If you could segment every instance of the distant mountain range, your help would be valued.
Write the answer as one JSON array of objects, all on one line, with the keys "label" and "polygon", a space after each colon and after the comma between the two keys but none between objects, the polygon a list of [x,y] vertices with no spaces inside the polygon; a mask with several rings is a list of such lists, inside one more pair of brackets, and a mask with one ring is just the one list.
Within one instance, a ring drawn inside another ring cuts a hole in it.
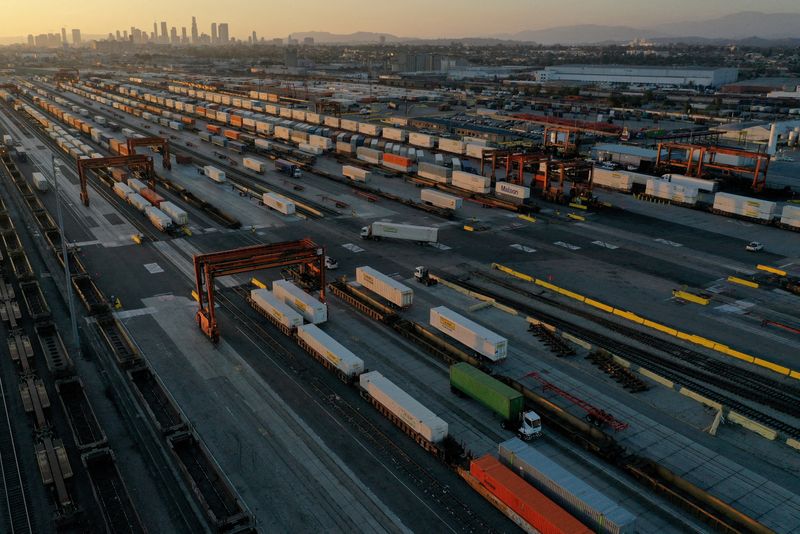
[{"label": "distant mountain range", "polygon": [[[456,38],[426,39],[411,37],[402,37],[387,33],[369,32],[358,32],[347,34],[339,34],[322,31],[293,32],[291,36],[301,42],[309,36],[318,44],[378,44],[382,37],[390,44],[404,43],[417,44],[460,42],[475,45],[489,45],[504,42],[531,42],[545,45],[562,44],[604,44],[623,43],[640,38],[662,43],[722,44],[731,43],[761,46],[781,45],[794,46],[800,44],[800,13],[766,13],[747,11],[712,19],[660,24],[641,28],[626,26],[588,24],[556,27],[493,35]],[[24,37],[0,37],[0,44],[26,42]],[[103,37],[86,35],[83,40]]]}]

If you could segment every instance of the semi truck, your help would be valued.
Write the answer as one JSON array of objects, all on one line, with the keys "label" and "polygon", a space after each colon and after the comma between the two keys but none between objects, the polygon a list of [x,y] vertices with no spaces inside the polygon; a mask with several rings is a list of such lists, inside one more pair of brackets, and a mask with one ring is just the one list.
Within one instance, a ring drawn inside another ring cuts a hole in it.
[{"label": "semi truck", "polygon": [[540,416],[533,410],[525,411],[525,400],[523,394],[465,362],[461,362],[450,366],[450,390],[459,395],[465,395],[479,402],[502,418],[502,427],[508,429],[514,429],[521,440],[529,441],[542,435],[542,425]]},{"label": "semi truck", "polygon": [[282,159],[278,159],[274,162],[276,171],[286,174],[294,178],[300,178],[302,175],[302,171],[298,165],[294,164]]},{"label": "semi truck", "polygon": [[438,228],[385,222],[375,222],[362,228],[360,234],[362,239],[366,239],[379,240],[385,237],[402,240],[415,241],[421,243],[436,243],[438,240]]}]

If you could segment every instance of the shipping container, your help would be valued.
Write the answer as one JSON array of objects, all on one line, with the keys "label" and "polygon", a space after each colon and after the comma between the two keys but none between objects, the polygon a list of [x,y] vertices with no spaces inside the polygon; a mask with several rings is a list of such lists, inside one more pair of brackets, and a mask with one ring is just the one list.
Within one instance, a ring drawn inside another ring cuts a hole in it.
[{"label": "shipping container", "polygon": [[178,226],[183,226],[188,224],[188,213],[173,203],[168,201],[164,201],[160,203],[159,209],[172,219],[174,224]]},{"label": "shipping container", "polygon": [[345,379],[352,379],[364,372],[364,365],[363,360],[359,358],[349,350],[327,334],[314,324],[297,326],[297,336],[301,346],[323,363],[327,363],[342,374]]},{"label": "shipping container", "polygon": [[376,137],[381,135],[382,129],[379,125],[368,123],[358,123],[358,132],[367,135],[372,136],[376,136]]},{"label": "shipping container", "polygon": [[673,184],[687,186],[702,192],[712,193],[718,191],[718,183],[717,181],[698,178],[677,174],[665,174],[661,178]]},{"label": "shipping container", "polygon": [[421,243],[436,243],[438,240],[438,228],[378,221],[362,228],[360,235],[364,239],[369,239],[378,240],[384,238],[389,238],[413,241]]},{"label": "shipping container", "polygon": [[544,534],[592,534],[592,531],[562,508],[503,465],[490,454],[470,461],[470,473],[480,485],[521,518],[537,532]]},{"label": "shipping container", "polygon": [[464,154],[465,150],[465,144],[461,141],[449,139],[441,138],[440,137],[438,145],[439,150],[446,152],[458,154]]},{"label": "shipping container", "polygon": [[359,123],[356,121],[344,119],[340,119],[340,127],[341,129],[353,132],[358,132],[359,128]]},{"label": "shipping container", "polygon": [[149,202],[156,207],[160,207],[161,202],[163,202],[164,198],[154,191],[148,187],[144,187],[137,192]]},{"label": "shipping container", "polygon": [[121,198],[127,200],[128,195],[134,193],[134,190],[126,184],[122,182],[116,182],[113,187],[113,191]]},{"label": "shipping container", "polygon": [[208,166],[204,166],[204,174],[208,177],[214,181],[218,183],[222,183],[226,182],[226,176],[225,172],[215,167],[206,165]]},{"label": "shipping container", "polygon": [[379,165],[381,162],[383,153],[379,151],[361,146],[356,149],[357,159],[370,163]]},{"label": "shipping container", "polygon": [[429,135],[413,132],[411,132],[409,136],[408,143],[414,146],[417,146],[425,148],[434,148],[435,144],[435,138]]},{"label": "shipping container", "polygon": [[598,166],[594,166],[592,174],[592,181],[593,185],[625,192],[631,192],[634,183],[633,178],[629,173],[613,170],[605,169]]},{"label": "shipping container", "polygon": [[776,203],[768,201],[726,193],[717,193],[714,198],[714,202],[713,206],[714,210],[722,213],[731,214],[768,222],[774,219]]},{"label": "shipping container", "polygon": [[450,366],[450,387],[477,401],[501,417],[505,421],[518,422],[525,407],[524,397],[521,393],[465,362],[461,362]]},{"label": "shipping container", "polygon": [[50,185],[47,179],[42,173],[38,172],[32,172],[32,181],[35,188],[40,191],[43,192],[48,190]]},{"label": "shipping container", "polygon": [[530,198],[530,188],[524,186],[503,182],[497,182],[495,186],[495,193],[500,196],[508,196],[518,200],[524,200]]},{"label": "shipping container", "polygon": [[432,180],[441,183],[451,183],[452,170],[445,167],[424,162],[420,162],[418,165],[418,170],[417,172],[418,176]]},{"label": "shipping container", "polygon": [[137,193],[141,190],[147,186],[144,183],[137,179],[133,178],[129,178],[127,181],[127,185]]},{"label": "shipping container", "polygon": [[272,292],[266,289],[259,288],[251,290],[250,297],[253,303],[264,313],[275,322],[279,325],[284,327],[288,331],[292,331],[303,324],[303,318],[298,312],[291,308],[281,300],[275,297]]},{"label": "shipping container", "polygon": [[430,323],[433,327],[493,361],[503,360],[507,355],[508,343],[507,339],[495,333],[467,318],[443,306],[430,309]]},{"label": "shipping container", "polygon": [[800,207],[796,206],[787,205],[782,208],[780,223],[783,225],[793,228],[800,228]]},{"label": "shipping container", "polygon": [[265,171],[266,167],[266,162],[263,161],[256,158],[249,157],[245,157],[243,160],[243,166],[248,169],[255,171],[257,173],[261,174]]},{"label": "shipping container", "polygon": [[466,144],[465,151],[466,155],[473,158],[480,159],[483,157],[484,153],[491,150],[484,146],[470,143],[471,144]]},{"label": "shipping container", "polygon": [[254,141],[255,146],[257,149],[266,150],[270,150],[271,148],[271,143],[265,139],[257,138]]},{"label": "shipping container", "polygon": [[298,143],[298,149],[303,152],[307,154],[315,155],[315,156],[323,154],[323,149],[317,146],[306,143]]},{"label": "shipping container", "polygon": [[346,165],[342,167],[342,174],[346,177],[353,181],[363,182],[366,183],[369,179],[371,173],[367,170],[352,166]]},{"label": "shipping container", "polygon": [[438,191],[434,189],[422,189],[420,194],[421,202],[446,209],[454,210],[462,207],[462,199],[459,197]]},{"label": "shipping container", "polygon": [[327,306],[316,299],[293,284],[287,281],[280,280],[273,282],[272,287],[273,293],[275,297],[281,300],[302,315],[306,321],[315,324],[319,324],[327,321]]},{"label": "shipping container", "polygon": [[407,173],[412,170],[413,162],[409,158],[389,153],[383,153],[382,158],[382,166]]},{"label": "shipping container", "polygon": [[438,444],[448,436],[448,424],[434,413],[377,371],[372,371],[359,375],[359,386],[376,402],[394,415],[394,420],[400,422],[429,442]]},{"label": "shipping container", "polygon": [[382,131],[382,137],[395,141],[405,142],[408,136],[406,131],[396,128],[384,127]]},{"label": "shipping container", "polygon": [[391,278],[368,266],[364,266],[356,268],[356,281],[369,290],[379,295],[394,305],[401,308],[405,308],[411,305],[413,300],[413,290],[407,286]]},{"label": "shipping container", "polygon": [[635,531],[636,517],[627,510],[587,483],[581,478],[569,472],[549,457],[518,438],[513,438],[498,445],[498,457],[503,464],[579,520],[599,533],[616,534],[626,534]]},{"label": "shipping container", "polygon": [[143,211],[153,225],[161,231],[167,231],[172,225],[172,219],[155,206],[147,206]]},{"label": "shipping container", "polygon": [[692,206],[696,204],[698,197],[698,191],[695,187],[672,182],[657,178],[651,178],[646,184],[645,194],[655,198],[663,199]]},{"label": "shipping container", "polygon": [[276,193],[268,192],[262,194],[262,203],[266,206],[279,212],[286,215],[290,215],[295,213],[296,209],[295,203],[283,196]]},{"label": "shipping container", "polygon": [[142,197],[137,193],[133,192],[133,193],[128,194],[126,200],[135,208],[140,211],[144,211],[150,204],[147,200]]},{"label": "shipping container", "polygon": [[453,186],[473,192],[487,194],[490,190],[491,179],[487,177],[462,171],[453,171],[452,173],[451,182]]}]

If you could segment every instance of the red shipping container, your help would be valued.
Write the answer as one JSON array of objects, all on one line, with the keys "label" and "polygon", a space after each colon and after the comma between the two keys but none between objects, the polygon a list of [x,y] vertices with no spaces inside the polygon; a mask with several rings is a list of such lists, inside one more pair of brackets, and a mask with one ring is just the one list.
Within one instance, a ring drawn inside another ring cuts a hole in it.
[{"label": "red shipping container", "polygon": [[409,167],[412,165],[412,161],[409,158],[389,153],[383,153],[383,162],[388,163],[405,167]]},{"label": "red shipping container", "polygon": [[240,136],[240,132],[232,130],[225,130],[223,135],[227,138],[234,140],[238,140]]},{"label": "red shipping container", "polygon": [[589,534],[593,532],[570,514],[513,472],[501,464],[496,458],[488,454],[478,459],[470,462],[470,473],[477,479],[480,484],[542,534]]},{"label": "red shipping container", "polygon": [[207,127],[207,130],[215,134],[219,134],[221,130],[221,127],[211,124],[207,124],[206,129]]},{"label": "red shipping container", "polygon": [[128,173],[124,169],[118,168],[112,168],[112,178],[117,182],[122,182],[126,181],[128,177]]},{"label": "red shipping container", "polygon": [[149,201],[152,204],[157,207],[159,207],[164,198],[151,189],[145,187],[140,190],[139,193],[142,197]]}]

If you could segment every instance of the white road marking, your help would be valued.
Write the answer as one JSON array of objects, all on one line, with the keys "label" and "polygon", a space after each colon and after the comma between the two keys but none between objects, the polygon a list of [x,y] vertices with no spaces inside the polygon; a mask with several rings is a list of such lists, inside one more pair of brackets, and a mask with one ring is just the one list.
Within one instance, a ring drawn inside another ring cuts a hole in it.
[{"label": "white road marking", "polygon": [[437,243],[431,243],[431,246],[444,251],[447,250],[449,250],[453,247],[450,247],[441,243]]},{"label": "white road marking", "polygon": [[531,253],[536,252],[536,249],[531,248],[520,244],[513,244],[509,247],[517,249],[524,252]]},{"label": "white road marking", "polygon": [[556,241],[558,242],[554,242],[554,245],[560,246],[574,251],[580,249],[581,247],[574,245],[561,241]]},{"label": "white road marking", "polygon": [[144,264],[144,268],[151,274],[156,274],[164,272],[163,268],[162,268],[156,263],[150,263],[148,264]]},{"label": "white road marking", "polygon": [[680,243],[675,242],[661,238],[656,238],[654,241],[667,245],[675,247],[681,247],[684,246]]},{"label": "white road marking", "polygon": [[350,243],[346,243],[341,245],[344,248],[354,253],[359,253],[364,251],[365,249],[362,248],[354,244]]},{"label": "white road marking", "polygon": [[606,242],[600,241],[593,241],[592,244],[598,245],[598,246],[613,250],[618,249],[619,247],[615,245]]}]

